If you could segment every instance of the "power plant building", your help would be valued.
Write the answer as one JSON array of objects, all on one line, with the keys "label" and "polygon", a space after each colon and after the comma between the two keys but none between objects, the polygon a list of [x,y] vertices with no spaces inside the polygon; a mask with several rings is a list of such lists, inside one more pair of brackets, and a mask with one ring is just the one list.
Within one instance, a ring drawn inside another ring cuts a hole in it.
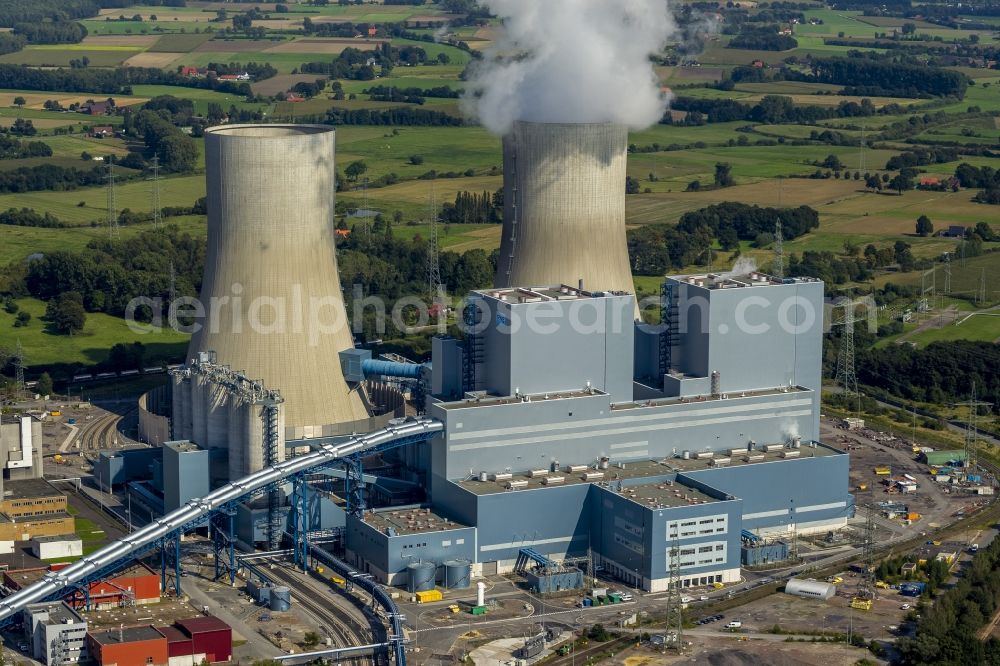
[{"label": "power plant building", "polygon": [[348,561],[388,583],[405,583],[408,563],[468,559],[477,575],[512,571],[527,549],[555,561],[592,554],[595,562],[626,582],[653,591],[667,589],[671,557],[679,560],[682,587],[739,581],[742,531],[768,535],[819,533],[844,526],[855,509],[848,487],[848,454],[818,442],[823,284],[807,278],[780,279],[756,273],[668,278],[665,289],[676,301],[665,306],[669,321],[656,328],[632,322],[632,295],[582,290],[574,285],[484,290],[469,295],[477,313],[463,343],[442,337],[435,341],[428,413],[445,423],[444,432],[431,441],[424,468],[411,470],[426,475],[429,498],[413,519],[393,509],[370,510],[361,518],[347,517]]}]

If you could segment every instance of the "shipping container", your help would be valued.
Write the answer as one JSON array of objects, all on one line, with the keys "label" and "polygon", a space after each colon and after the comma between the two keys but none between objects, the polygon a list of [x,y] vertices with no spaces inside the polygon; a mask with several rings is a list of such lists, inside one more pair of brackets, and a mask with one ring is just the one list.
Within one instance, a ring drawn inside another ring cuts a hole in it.
[{"label": "shipping container", "polygon": [[436,589],[421,591],[416,592],[415,595],[417,599],[417,603],[427,603],[443,600],[443,595],[441,591]]}]

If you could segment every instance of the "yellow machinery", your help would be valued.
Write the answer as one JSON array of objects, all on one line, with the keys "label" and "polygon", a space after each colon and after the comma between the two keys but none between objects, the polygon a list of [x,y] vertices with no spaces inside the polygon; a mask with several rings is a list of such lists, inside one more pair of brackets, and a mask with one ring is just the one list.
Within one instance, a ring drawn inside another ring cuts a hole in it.
[{"label": "yellow machinery", "polygon": [[443,595],[441,591],[436,589],[431,590],[415,592],[417,603],[426,603],[440,601],[443,599]]},{"label": "yellow machinery", "polygon": [[872,607],[872,600],[868,599],[864,599],[859,597],[855,597],[851,602],[851,607],[855,609],[869,611]]}]

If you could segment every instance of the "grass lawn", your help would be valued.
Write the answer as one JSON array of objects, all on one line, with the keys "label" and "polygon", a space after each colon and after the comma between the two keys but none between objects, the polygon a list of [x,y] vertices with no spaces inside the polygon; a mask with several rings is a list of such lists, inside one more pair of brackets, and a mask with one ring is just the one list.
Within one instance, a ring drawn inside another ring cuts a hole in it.
[{"label": "grass lawn", "polygon": [[155,363],[156,358],[171,357],[182,357],[189,336],[167,329],[162,332],[143,334],[131,331],[123,319],[100,313],[88,313],[83,332],[73,336],[56,335],[48,331],[46,322],[42,321],[47,306],[44,302],[29,298],[17,300],[22,311],[29,312],[33,317],[26,327],[14,328],[15,316],[0,310],[0,348],[14,348],[19,340],[24,349],[26,367],[62,363],[77,363],[92,364],[103,360],[113,345],[119,343],[142,342],[148,349],[147,358]]},{"label": "grass lawn", "polygon": [[[0,195],[0,209],[28,207],[40,212],[48,211],[63,221],[85,225],[95,221],[105,221],[107,213],[107,192],[105,187],[92,187],[66,191],[42,191]],[[205,175],[193,175],[160,179],[160,199],[162,207],[177,206],[189,206],[205,194]],[[124,183],[116,187],[117,210],[128,208],[134,211],[151,211],[151,182],[144,180],[137,180]],[[79,206],[78,202],[84,202],[85,206]]]},{"label": "grass lawn", "polygon": [[933,342],[944,341],[966,340],[994,342],[1000,339],[1000,312],[967,315],[962,313],[956,322],[946,325],[941,328],[931,328],[908,337],[906,342],[912,342],[920,346],[925,346]]},{"label": "grass lawn", "polygon": [[170,95],[180,98],[191,100],[194,104],[196,112],[202,114],[207,113],[208,102],[214,102],[220,104],[224,111],[235,105],[237,109],[254,110],[262,109],[267,110],[270,105],[254,104],[245,103],[243,96],[224,93],[211,90],[178,86],[156,85],[137,85],[132,87],[135,95],[150,98],[163,95]]},{"label": "grass lawn", "polygon": [[[91,240],[108,238],[107,226],[82,226],[71,228],[54,229],[0,225],[0,266],[22,260],[32,254],[66,250],[70,251],[83,249]],[[183,230],[193,235],[202,236],[206,235],[206,225],[204,216],[187,216],[189,217],[169,218],[168,223],[177,225]],[[148,224],[120,228],[120,234],[123,239],[150,228]]]}]

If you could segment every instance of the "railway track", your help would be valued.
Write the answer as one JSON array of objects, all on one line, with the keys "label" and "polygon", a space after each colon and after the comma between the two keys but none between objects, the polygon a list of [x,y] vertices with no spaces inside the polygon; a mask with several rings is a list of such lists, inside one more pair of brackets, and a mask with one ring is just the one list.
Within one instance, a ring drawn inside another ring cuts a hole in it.
[{"label": "railway track", "polygon": [[[353,613],[336,605],[321,592],[308,584],[308,574],[293,572],[281,565],[267,571],[267,575],[288,586],[293,592],[294,600],[318,620],[323,623],[322,629],[326,631],[337,647],[350,647],[372,643],[371,635],[365,635],[351,626],[360,623]],[[357,657],[352,659],[359,663],[372,663],[372,657]]]}]

